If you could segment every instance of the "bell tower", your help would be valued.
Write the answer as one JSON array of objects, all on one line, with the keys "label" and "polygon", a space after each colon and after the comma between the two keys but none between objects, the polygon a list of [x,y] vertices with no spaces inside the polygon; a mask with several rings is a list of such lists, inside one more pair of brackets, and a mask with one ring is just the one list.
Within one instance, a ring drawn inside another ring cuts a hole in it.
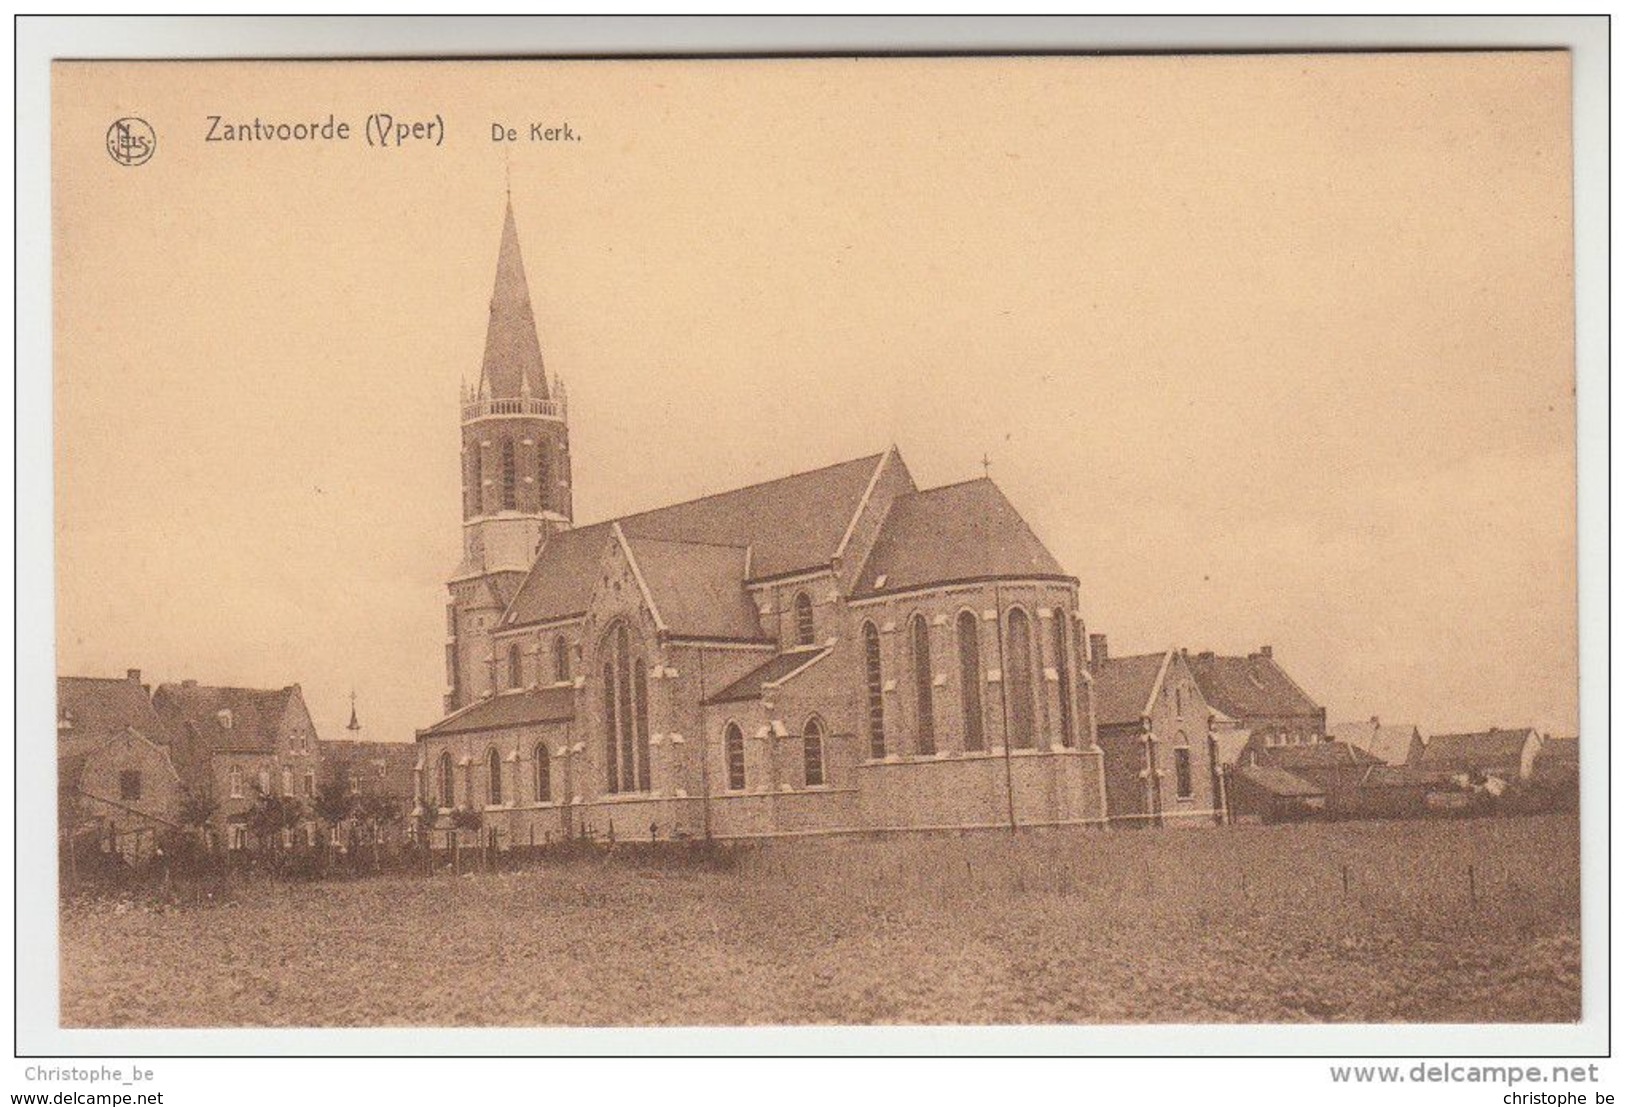
[{"label": "bell tower", "polygon": [[446,711],[456,710],[496,691],[489,633],[513,596],[546,536],[571,526],[572,502],[565,392],[561,380],[547,377],[510,197],[506,205],[480,375],[475,387],[464,386],[461,397],[461,441],[463,541],[462,558],[449,584]]}]

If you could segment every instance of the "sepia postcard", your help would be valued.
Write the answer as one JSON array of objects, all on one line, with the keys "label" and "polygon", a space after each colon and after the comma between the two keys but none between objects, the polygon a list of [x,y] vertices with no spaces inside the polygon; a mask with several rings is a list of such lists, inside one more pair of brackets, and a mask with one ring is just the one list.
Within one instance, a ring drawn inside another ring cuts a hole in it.
[{"label": "sepia postcard", "polygon": [[1556,1025],[1582,1020],[1582,956],[1606,934],[1582,930],[1581,767],[1606,731],[1580,733],[1572,57],[1561,51],[276,61],[58,60],[50,67],[52,372],[58,970],[59,1029],[1020,1027]]}]

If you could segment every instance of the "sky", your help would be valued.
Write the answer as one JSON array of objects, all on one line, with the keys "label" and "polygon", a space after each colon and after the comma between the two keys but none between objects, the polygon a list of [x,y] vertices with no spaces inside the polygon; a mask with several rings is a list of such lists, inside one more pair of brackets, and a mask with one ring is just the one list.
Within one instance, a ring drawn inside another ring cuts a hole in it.
[{"label": "sky", "polygon": [[[57,63],[53,76],[56,638],[59,672],[271,687],[300,682],[322,735],[340,737],[353,688],[367,738],[406,740],[440,715],[446,581],[459,555],[458,387],[478,375],[506,187],[510,187],[546,362],[568,385],[577,521],[583,523],[898,447],[922,488],[990,473],[1079,584],[1084,620],[1120,654],[1182,647],[1274,655],[1335,721],[1376,717],[1433,732],[1515,725],[1577,730],[1573,314],[1568,60],[1560,53],[1496,54],[488,63]],[[325,121],[350,121],[350,142],[207,143],[209,120]],[[377,148],[361,138],[370,112],[443,123],[444,142]],[[150,162],[124,167],[104,149],[110,121],[141,116],[159,137]],[[530,123],[570,127],[575,141],[527,141]],[[520,142],[492,141],[493,122],[517,129]]]}]

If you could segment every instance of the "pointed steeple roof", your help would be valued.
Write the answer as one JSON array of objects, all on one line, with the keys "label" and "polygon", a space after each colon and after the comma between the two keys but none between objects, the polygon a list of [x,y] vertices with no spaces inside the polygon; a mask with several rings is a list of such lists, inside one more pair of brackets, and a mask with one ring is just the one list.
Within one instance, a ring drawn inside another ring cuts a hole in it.
[{"label": "pointed steeple roof", "polygon": [[351,701],[351,716],[346,728],[350,731],[354,732],[359,731],[361,727],[358,720],[356,708],[356,696],[353,690],[350,697]]},{"label": "pointed steeple roof", "polygon": [[527,388],[530,397],[542,400],[549,397],[542,355],[524,269],[511,197],[507,201],[492,298],[479,388],[480,394],[492,398],[518,398]]}]

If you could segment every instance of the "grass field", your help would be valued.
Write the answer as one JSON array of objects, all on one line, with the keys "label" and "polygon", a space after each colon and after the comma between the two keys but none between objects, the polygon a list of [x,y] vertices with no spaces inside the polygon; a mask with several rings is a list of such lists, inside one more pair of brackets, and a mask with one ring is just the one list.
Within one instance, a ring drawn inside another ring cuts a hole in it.
[{"label": "grass field", "polygon": [[62,1021],[65,1026],[716,1025],[777,1023],[1450,1022],[1578,1020],[1580,1003],[1578,826],[1572,815],[1442,822],[1382,822],[1125,833],[1054,831],[882,840],[806,840],[748,848],[724,869],[586,859],[518,872],[255,887],[220,905],[165,907],[133,901],[70,900],[62,908]]}]

